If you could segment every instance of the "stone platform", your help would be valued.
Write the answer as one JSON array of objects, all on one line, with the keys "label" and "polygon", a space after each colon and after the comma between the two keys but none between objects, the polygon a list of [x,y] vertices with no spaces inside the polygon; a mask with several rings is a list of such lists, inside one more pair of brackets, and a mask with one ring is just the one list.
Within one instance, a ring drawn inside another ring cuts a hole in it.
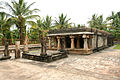
[{"label": "stone platform", "polygon": [[37,61],[46,62],[50,62],[58,60],[64,58],[68,57],[66,52],[54,51],[47,51],[47,54],[45,55],[40,55],[40,50],[35,50],[37,51],[31,51],[28,53],[24,53],[22,54],[22,58],[33,60]]},{"label": "stone platform", "polygon": [[10,56],[0,56],[0,60],[4,60],[9,59],[12,57]]}]

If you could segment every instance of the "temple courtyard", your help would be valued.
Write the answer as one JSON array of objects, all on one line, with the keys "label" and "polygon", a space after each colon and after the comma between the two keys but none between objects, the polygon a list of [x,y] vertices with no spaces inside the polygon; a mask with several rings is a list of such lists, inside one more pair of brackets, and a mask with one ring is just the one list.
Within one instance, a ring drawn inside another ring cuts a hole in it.
[{"label": "temple courtyard", "polygon": [[47,63],[35,61],[24,59],[15,59],[0,61],[0,80],[120,80],[120,50],[116,49],[113,49],[113,47],[111,47],[104,50],[94,53],[90,55],[76,55],[70,54],[69,53],[68,58],[66,58],[49,63]]}]

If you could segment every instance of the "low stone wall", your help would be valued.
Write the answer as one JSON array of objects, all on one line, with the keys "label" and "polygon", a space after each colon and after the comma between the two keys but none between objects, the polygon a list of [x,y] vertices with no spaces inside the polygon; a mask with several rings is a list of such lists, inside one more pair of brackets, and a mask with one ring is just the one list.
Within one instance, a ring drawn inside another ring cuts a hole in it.
[{"label": "low stone wall", "polygon": [[[68,49],[68,48],[64,50],[68,51],[69,54],[92,54],[93,52],[93,50],[91,49],[86,50],[82,49]],[[57,50],[57,48],[50,48],[52,49],[48,49],[51,50]]]}]

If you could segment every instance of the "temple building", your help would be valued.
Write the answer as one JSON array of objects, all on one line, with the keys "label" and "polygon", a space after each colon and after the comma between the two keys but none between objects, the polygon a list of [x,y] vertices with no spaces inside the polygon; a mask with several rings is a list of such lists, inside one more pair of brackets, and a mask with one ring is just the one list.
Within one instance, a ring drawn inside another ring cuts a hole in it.
[{"label": "temple building", "polygon": [[113,45],[113,40],[114,38],[112,34],[111,33],[96,29],[90,28],[71,28],[67,29],[62,29],[50,30],[48,33],[49,45],[48,49],[51,50],[56,50],[63,49],[68,51],[68,53],[77,54],[90,54],[96,51],[98,51]]}]

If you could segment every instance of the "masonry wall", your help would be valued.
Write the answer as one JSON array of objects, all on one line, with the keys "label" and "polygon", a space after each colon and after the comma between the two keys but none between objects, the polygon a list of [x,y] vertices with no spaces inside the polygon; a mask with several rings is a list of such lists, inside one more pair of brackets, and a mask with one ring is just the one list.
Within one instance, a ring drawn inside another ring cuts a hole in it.
[{"label": "masonry wall", "polygon": [[[106,47],[108,46],[107,41],[107,36],[103,38],[102,35],[93,35],[92,42],[92,49],[96,49],[96,41],[98,43],[98,48],[103,47],[103,46]],[[97,40],[97,36],[98,38],[98,42],[95,40]],[[104,38],[105,38],[105,39],[104,40]]]}]

